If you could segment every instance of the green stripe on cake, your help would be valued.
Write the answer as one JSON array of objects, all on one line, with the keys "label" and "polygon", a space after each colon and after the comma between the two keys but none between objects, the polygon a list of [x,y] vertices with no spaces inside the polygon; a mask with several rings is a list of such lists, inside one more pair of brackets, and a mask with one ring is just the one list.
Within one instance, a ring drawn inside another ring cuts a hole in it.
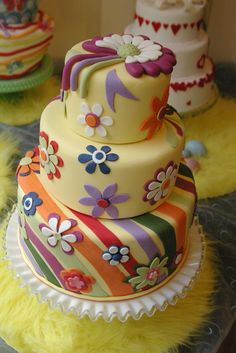
[{"label": "green stripe on cake", "polygon": [[175,256],[176,252],[176,237],[175,230],[172,225],[163,219],[155,215],[149,213],[144,215],[138,216],[132,219],[136,222],[152,230],[159,237],[162,242],[165,249],[165,253],[168,254],[169,260],[173,258]]},{"label": "green stripe on cake", "polygon": [[191,171],[185,164],[181,163],[180,162],[179,171],[178,169],[178,174],[183,176],[191,178],[193,181],[194,179],[193,175]]},{"label": "green stripe on cake", "polygon": [[60,283],[58,282],[56,278],[45,263],[39,255],[35,249],[32,245],[29,240],[25,239],[24,238],[25,243],[41,270],[44,274],[48,281],[59,287],[61,287]]}]

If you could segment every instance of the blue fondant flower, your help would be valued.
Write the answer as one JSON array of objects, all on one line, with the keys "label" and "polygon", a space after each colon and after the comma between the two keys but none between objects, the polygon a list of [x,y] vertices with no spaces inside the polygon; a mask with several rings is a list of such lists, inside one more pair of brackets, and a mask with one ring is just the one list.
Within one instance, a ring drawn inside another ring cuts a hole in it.
[{"label": "blue fondant flower", "polygon": [[105,161],[113,162],[119,159],[118,155],[114,153],[110,153],[112,149],[108,146],[102,146],[101,149],[97,149],[95,146],[89,145],[86,148],[89,153],[89,154],[83,153],[85,154],[80,154],[78,157],[79,162],[84,164],[87,163],[86,170],[89,174],[93,174],[95,171],[98,164],[100,171],[104,174],[109,174],[111,170],[110,169],[106,164]]},{"label": "blue fondant flower", "polygon": [[41,205],[43,202],[38,196],[38,194],[34,192],[30,192],[23,197],[22,202],[24,209],[24,213],[28,216],[33,216],[36,212],[36,210],[37,206]]},{"label": "blue fondant flower", "polygon": [[9,74],[11,74],[15,73],[15,72],[23,67],[23,63],[20,61],[13,61],[13,62],[7,65],[7,70]]}]

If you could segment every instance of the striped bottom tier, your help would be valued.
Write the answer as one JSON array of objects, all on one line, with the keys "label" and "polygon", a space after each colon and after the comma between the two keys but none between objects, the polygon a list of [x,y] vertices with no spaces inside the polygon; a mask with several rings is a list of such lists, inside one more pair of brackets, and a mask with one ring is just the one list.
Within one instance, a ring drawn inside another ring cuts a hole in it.
[{"label": "striped bottom tier", "polygon": [[21,251],[26,262],[37,277],[48,284],[74,296],[100,301],[112,301],[132,298],[149,293],[164,285],[183,265],[188,252],[188,233],[192,223],[196,200],[196,193],[192,173],[184,164],[180,164],[175,187],[170,197],[154,211],[134,218],[114,220],[102,219],[95,219],[91,217],[67,208],[47,193],[40,182],[37,173],[33,170],[25,176],[19,174],[18,181],[19,240]]}]

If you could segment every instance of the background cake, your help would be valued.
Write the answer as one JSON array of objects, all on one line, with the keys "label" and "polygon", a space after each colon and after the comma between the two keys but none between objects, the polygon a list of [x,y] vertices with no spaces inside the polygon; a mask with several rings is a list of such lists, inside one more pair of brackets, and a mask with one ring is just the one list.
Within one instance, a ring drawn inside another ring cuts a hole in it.
[{"label": "background cake", "polygon": [[141,0],[137,0],[136,6],[135,19],[133,23],[126,28],[126,33],[146,35],[152,39],[172,49],[176,56],[177,60],[177,64],[173,72],[170,88],[170,92],[169,103],[175,107],[180,112],[191,112],[206,108],[214,102],[217,96],[214,81],[214,65],[212,61],[208,56],[208,36],[204,29],[203,15],[206,2],[202,0],[196,1]]},{"label": "background cake", "polygon": [[15,79],[23,76],[39,67],[46,53],[52,37],[53,26],[54,26],[52,18],[48,16],[42,11],[38,10],[38,0],[18,0],[14,1],[2,0],[0,2],[0,79],[2,80]]},{"label": "background cake", "polygon": [[61,95],[48,105],[41,116],[39,146],[33,151],[28,152],[20,162],[17,172],[18,181],[19,242],[25,260],[35,275],[43,281],[79,297],[105,301],[133,298],[155,290],[173,276],[182,266],[188,254],[189,242],[189,230],[192,223],[196,200],[195,186],[191,172],[181,161],[184,138],[182,122],[175,110],[167,105],[170,76],[176,59],[170,50],[140,36],[113,35],[105,37],[97,37],[74,46],[67,54],[62,78]]}]

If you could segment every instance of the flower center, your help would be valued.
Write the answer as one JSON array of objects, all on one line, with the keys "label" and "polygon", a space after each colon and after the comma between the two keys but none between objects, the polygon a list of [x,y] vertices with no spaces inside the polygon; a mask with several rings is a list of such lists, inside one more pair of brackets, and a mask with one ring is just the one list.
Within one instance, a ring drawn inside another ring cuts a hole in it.
[{"label": "flower center", "polygon": [[120,57],[125,59],[126,57],[131,56],[139,55],[141,53],[139,49],[134,45],[130,43],[128,44],[124,44],[119,47],[117,51],[117,53]]},{"label": "flower center", "polygon": [[43,160],[46,164],[49,160],[49,157],[46,149],[45,148],[41,148],[40,152],[40,156],[41,160]]},{"label": "flower center", "polygon": [[97,200],[97,205],[102,208],[107,208],[110,204],[109,200],[104,199],[101,199]]},{"label": "flower center", "polygon": [[156,116],[157,120],[163,121],[162,120],[164,119],[166,111],[166,106],[162,106],[158,112]]},{"label": "flower center", "polygon": [[148,273],[146,278],[148,279],[146,280],[156,280],[160,274],[160,270],[158,269],[152,269],[154,270],[150,270]]},{"label": "flower center", "polygon": [[69,279],[68,277],[68,282],[70,286],[70,287],[77,288],[75,289],[79,290],[83,289],[85,285],[84,281],[80,280],[80,278],[78,277],[70,277]]},{"label": "flower center", "polygon": [[115,254],[113,254],[112,257],[113,260],[120,262],[120,261],[122,257],[123,256],[119,253]]},{"label": "flower center", "polygon": [[33,202],[32,198],[29,197],[25,200],[24,205],[25,210],[27,210],[27,211],[31,209]]},{"label": "flower center", "polygon": [[88,113],[85,118],[86,124],[91,127],[94,128],[100,125],[100,118],[96,115],[92,113]]},{"label": "flower center", "polygon": [[106,160],[106,156],[105,152],[104,152],[100,150],[96,151],[95,151],[92,156],[93,161],[97,164],[101,164],[102,163]]},{"label": "flower center", "polygon": [[61,234],[59,233],[54,233],[54,237],[58,240],[57,241],[61,240]]},{"label": "flower center", "polygon": [[164,190],[168,188],[170,184],[170,180],[168,179],[167,179],[163,181],[162,185],[162,189]]}]

